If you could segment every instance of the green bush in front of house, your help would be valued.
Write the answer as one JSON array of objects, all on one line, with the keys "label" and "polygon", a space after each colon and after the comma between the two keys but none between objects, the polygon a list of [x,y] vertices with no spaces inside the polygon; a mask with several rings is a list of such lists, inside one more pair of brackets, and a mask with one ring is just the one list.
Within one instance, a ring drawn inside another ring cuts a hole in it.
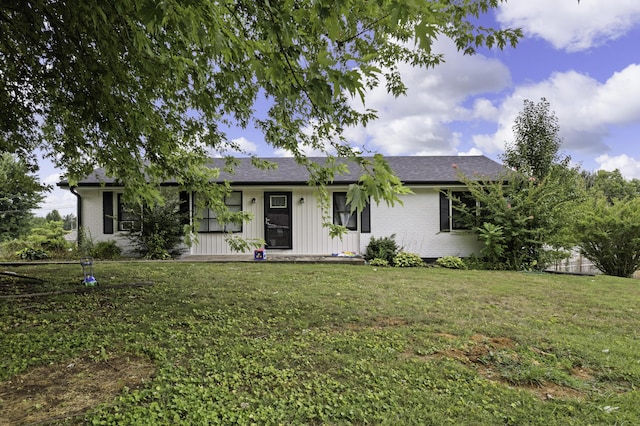
[{"label": "green bush in front of house", "polygon": [[468,269],[463,259],[459,257],[455,256],[444,256],[436,260],[436,265],[446,268],[451,269]]},{"label": "green bush in front of house", "polygon": [[417,254],[408,252],[400,252],[394,257],[393,264],[396,267],[420,267],[425,266],[425,264],[421,257]]},{"label": "green bush in front of house", "polygon": [[375,258],[368,262],[370,266],[379,267],[389,267],[390,265],[388,261],[384,259],[376,258]]},{"label": "green bush in front of house", "polygon": [[133,222],[128,237],[132,243],[136,252],[146,259],[163,260],[178,256],[184,251],[183,240],[184,234],[183,223],[185,219],[185,213],[180,212],[179,205],[180,201],[175,193],[167,192],[165,205],[144,206],[139,220]]},{"label": "green bush in front of house", "polygon": [[112,240],[106,241],[101,241],[94,243],[90,251],[91,256],[97,259],[106,260],[116,260],[122,257],[122,249],[117,245],[116,241]]},{"label": "green bush in front of house", "polygon": [[393,264],[393,261],[399,250],[399,248],[395,240],[395,233],[388,237],[379,237],[381,238],[372,237],[368,245],[364,256],[365,260],[370,261],[376,259],[381,259],[387,261],[388,264]]}]

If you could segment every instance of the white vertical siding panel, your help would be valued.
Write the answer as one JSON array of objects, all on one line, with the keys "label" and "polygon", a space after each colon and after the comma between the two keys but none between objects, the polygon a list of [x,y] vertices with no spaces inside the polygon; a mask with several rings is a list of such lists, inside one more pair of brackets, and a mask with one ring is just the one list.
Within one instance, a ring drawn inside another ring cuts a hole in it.
[{"label": "white vertical siding panel", "polygon": [[[475,235],[463,232],[439,232],[439,189],[421,188],[414,188],[414,194],[402,196],[404,205],[397,204],[391,208],[384,203],[371,206],[371,234],[366,234],[350,231],[341,238],[330,238],[328,229],[322,226],[322,212],[319,204],[315,197],[313,188],[307,187],[285,188],[246,187],[237,189],[243,191],[243,209],[253,214],[254,218],[243,225],[243,231],[237,235],[247,239],[264,238],[264,190],[292,191],[292,216],[293,250],[274,250],[275,253],[302,254],[319,254],[326,255],[350,251],[364,253],[370,238],[396,235],[396,241],[407,251],[416,253],[425,258],[435,258],[447,255],[468,256],[473,253],[479,253],[482,246]],[[102,195],[104,191],[114,191],[114,212],[117,212],[117,193],[122,192],[122,188],[78,188],[82,200],[83,227],[93,241],[115,240],[125,247],[128,242],[124,233],[117,231],[113,234],[103,235]],[[222,254],[232,253],[225,239],[225,234],[211,233],[198,235],[198,242],[191,247],[190,253],[195,255]],[[346,191],[346,188],[332,188],[332,190]],[[299,203],[301,196],[306,201],[302,204]],[[255,197],[256,203],[250,202]]]},{"label": "white vertical siding panel", "polygon": [[76,191],[80,194],[81,199],[82,213],[82,232],[84,232],[84,238],[90,241],[96,242],[113,240],[122,248],[125,253],[130,252],[132,248],[126,232],[121,232],[117,230],[117,222],[114,217],[114,234],[104,234],[103,221],[103,192],[113,192],[113,208],[114,216],[117,215],[117,195],[125,190],[121,187],[110,187],[105,189],[87,188],[80,188]]},{"label": "white vertical siding panel", "polygon": [[364,251],[371,237],[383,237],[395,234],[395,240],[404,251],[416,253],[425,258],[435,258],[450,255],[465,257],[478,252],[482,247],[476,235],[466,232],[440,232],[439,225],[439,193],[437,189],[414,189],[414,194],[402,196],[403,205],[397,204],[392,208],[385,204],[373,205],[371,215],[372,233],[361,240],[361,250]]}]

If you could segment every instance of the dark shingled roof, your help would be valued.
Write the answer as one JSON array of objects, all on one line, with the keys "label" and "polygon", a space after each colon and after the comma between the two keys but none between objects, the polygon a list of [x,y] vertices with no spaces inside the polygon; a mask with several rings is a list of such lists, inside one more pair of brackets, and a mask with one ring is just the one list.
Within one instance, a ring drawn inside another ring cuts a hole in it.
[{"label": "dark shingled roof", "polygon": [[[386,161],[404,184],[435,184],[458,183],[457,174],[462,171],[467,177],[493,180],[503,176],[507,169],[500,164],[484,156],[385,156]],[[308,171],[290,157],[264,159],[277,165],[276,169],[264,170],[253,167],[249,158],[240,158],[234,174],[221,172],[218,182],[227,180],[237,185],[261,185],[265,184],[276,185],[306,184],[308,179]],[[115,185],[115,179],[106,177],[103,169],[97,169],[94,173],[79,182],[79,186]],[[357,181],[361,174],[361,170],[353,163],[349,163],[350,174],[335,176],[334,184],[348,184]],[[211,167],[220,167],[224,165],[224,159],[212,159]],[[324,157],[316,157],[310,159],[321,164],[325,161]],[[68,182],[61,182],[59,186],[68,186]],[[166,182],[170,184],[176,182]]]}]

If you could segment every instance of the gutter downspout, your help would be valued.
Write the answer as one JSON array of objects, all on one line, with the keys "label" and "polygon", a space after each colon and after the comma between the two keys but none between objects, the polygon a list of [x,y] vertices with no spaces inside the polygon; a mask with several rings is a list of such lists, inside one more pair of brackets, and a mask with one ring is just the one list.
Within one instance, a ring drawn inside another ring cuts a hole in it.
[{"label": "gutter downspout", "polygon": [[82,238],[83,236],[81,231],[82,227],[82,200],[81,196],[77,191],[77,186],[70,186],[70,192],[77,197],[77,202],[76,226],[77,238],[77,243],[79,248],[82,243]]}]

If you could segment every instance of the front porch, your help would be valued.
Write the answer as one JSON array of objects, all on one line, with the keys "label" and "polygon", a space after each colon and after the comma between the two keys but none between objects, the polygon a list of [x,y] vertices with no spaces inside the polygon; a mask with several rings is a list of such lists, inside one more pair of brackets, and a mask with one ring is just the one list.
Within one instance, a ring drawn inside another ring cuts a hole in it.
[{"label": "front porch", "polygon": [[277,262],[300,263],[331,263],[348,264],[365,265],[365,260],[361,257],[333,256],[331,255],[297,255],[270,253],[269,252],[265,260],[258,260],[254,259],[254,254],[241,254],[202,255],[186,255],[179,259],[180,261],[195,262],[223,263],[224,262]]}]

